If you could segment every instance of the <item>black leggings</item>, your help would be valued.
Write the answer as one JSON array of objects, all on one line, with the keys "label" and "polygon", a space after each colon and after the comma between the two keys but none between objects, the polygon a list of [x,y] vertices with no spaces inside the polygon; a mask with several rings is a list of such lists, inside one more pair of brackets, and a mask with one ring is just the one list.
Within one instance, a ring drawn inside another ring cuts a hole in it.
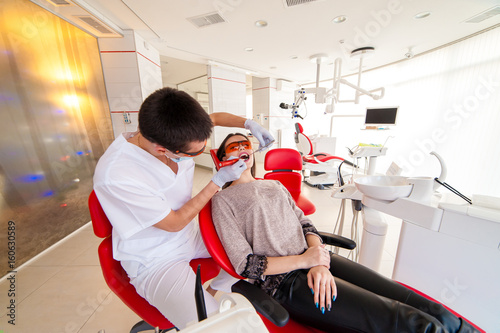
[{"label": "black leggings", "polygon": [[337,298],[332,304],[331,311],[327,311],[323,314],[314,304],[313,296],[307,282],[307,276],[308,270],[299,270],[289,273],[276,292],[275,297],[289,312],[291,317],[298,321],[327,332],[423,332],[477,332],[467,323],[462,324],[462,321],[441,305],[431,301],[426,298],[362,265],[358,264],[338,255],[332,254],[331,259],[330,270],[335,279],[337,290]]}]

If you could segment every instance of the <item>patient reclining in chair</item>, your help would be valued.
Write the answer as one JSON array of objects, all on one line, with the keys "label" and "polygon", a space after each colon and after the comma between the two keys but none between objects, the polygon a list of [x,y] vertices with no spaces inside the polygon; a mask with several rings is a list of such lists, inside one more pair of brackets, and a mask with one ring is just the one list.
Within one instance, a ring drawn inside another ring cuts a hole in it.
[{"label": "patient reclining in chair", "polygon": [[246,159],[247,169],[238,180],[226,185],[212,200],[212,217],[218,234],[230,260],[237,273],[250,280],[281,303],[295,320],[325,331],[344,332],[477,332],[474,328],[464,320],[457,317],[441,305],[430,301],[405,287],[361,265],[329,252],[324,246],[313,224],[296,205],[284,186],[273,180],[256,180],[251,144],[246,136],[237,133],[228,135],[219,148],[217,155],[220,160],[239,157]]}]

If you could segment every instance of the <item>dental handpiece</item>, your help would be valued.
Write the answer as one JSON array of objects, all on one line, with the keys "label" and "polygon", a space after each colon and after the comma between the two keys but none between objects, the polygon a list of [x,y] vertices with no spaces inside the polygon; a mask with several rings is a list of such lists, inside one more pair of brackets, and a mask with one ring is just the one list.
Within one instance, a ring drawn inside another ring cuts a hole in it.
[{"label": "dental handpiece", "polygon": [[218,164],[219,169],[220,168],[232,165],[239,161],[241,159],[239,158],[235,159],[233,159],[224,161],[220,161]]},{"label": "dental handpiece", "polygon": [[218,166],[220,168],[232,165],[239,161],[241,159],[247,159],[256,152],[261,150],[257,150],[247,155],[247,157],[243,158],[239,157],[241,158],[230,159],[232,160],[219,161]]}]

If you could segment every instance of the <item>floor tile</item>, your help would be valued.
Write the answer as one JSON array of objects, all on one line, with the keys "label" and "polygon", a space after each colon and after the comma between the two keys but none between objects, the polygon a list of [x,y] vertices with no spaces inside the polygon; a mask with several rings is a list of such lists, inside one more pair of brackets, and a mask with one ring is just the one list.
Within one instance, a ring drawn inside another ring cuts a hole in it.
[{"label": "floor tile", "polygon": [[9,332],[77,332],[105,299],[110,292],[105,283],[101,275],[100,267],[92,266],[67,266],[62,269],[45,283],[18,304],[15,328]]},{"label": "floor tile", "polygon": [[105,333],[124,333],[129,332],[134,325],[142,319],[138,316],[123,303],[116,295],[111,292],[110,291],[106,298],[102,303],[84,324],[78,332],[79,333],[96,333],[101,330],[105,330]]},{"label": "floor tile", "polygon": [[91,247],[96,245],[98,243],[98,239],[91,231],[91,225],[88,223],[77,233],[71,235],[60,242],[56,246],[51,248],[41,256],[35,258],[30,264],[30,266],[61,266],[69,264]]},{"label": "floor tile", "polygon": [[[15,277],[15,290],[16,302],[19,304],[44,284],[61,270],[64,266],[54,266],[44,267],[28,266],[18,271]],[[0,284],[0,295],[2,295],[2,300],[4,300],[4,296],[8,295],[9,281],[3,281]],[[2,301],[0,312],[0,317],[2,317],[8,312]]]},{"label": "floor tile", "polygon": [[100,264],[98,254],[98,246],[102,240],[93,235],[91,236],[96,239],[93,242],[92,238],[88,240],[94,244],[91,245],[80,254],[74,258],[75,259],[68,264],[70,265],[93,266],[100,267]]}]

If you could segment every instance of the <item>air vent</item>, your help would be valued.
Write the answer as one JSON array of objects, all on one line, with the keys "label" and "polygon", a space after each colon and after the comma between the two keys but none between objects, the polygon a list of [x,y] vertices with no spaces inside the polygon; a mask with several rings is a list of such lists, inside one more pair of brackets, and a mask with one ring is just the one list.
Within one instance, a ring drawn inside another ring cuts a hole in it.
[{"label": "air vent", "polygon": [[495,6],[479,14],[472,17],[465,21],[467,23],[479,23],[483,21],[496,15],[500,14],[500,6]]},{"label": "air vent", "polygon": [[283,0],[284,6],[287,8],[293,7],[295,6],[304,4],[314,2],[321,1],[323,0]]},{"label": "air vent", "polygon": [[100,22],[94,18],[90,16],[74,16],[84,22],[87,25],[98,31],[103,34],[114,34],[114,32],[110,30],[106,27]]},{"label": "air vent", "polygon": [[65,0],[47,0],[56,6],[69,6],[73,4]]},{"label": "air vent", "polygon": [[215,12],[213,13],[207,14],[200,16],[188,18],[186,19],[189,21],[197,27],[199,28],[220,23],[226,22],[226,21],[219,13]]}]

